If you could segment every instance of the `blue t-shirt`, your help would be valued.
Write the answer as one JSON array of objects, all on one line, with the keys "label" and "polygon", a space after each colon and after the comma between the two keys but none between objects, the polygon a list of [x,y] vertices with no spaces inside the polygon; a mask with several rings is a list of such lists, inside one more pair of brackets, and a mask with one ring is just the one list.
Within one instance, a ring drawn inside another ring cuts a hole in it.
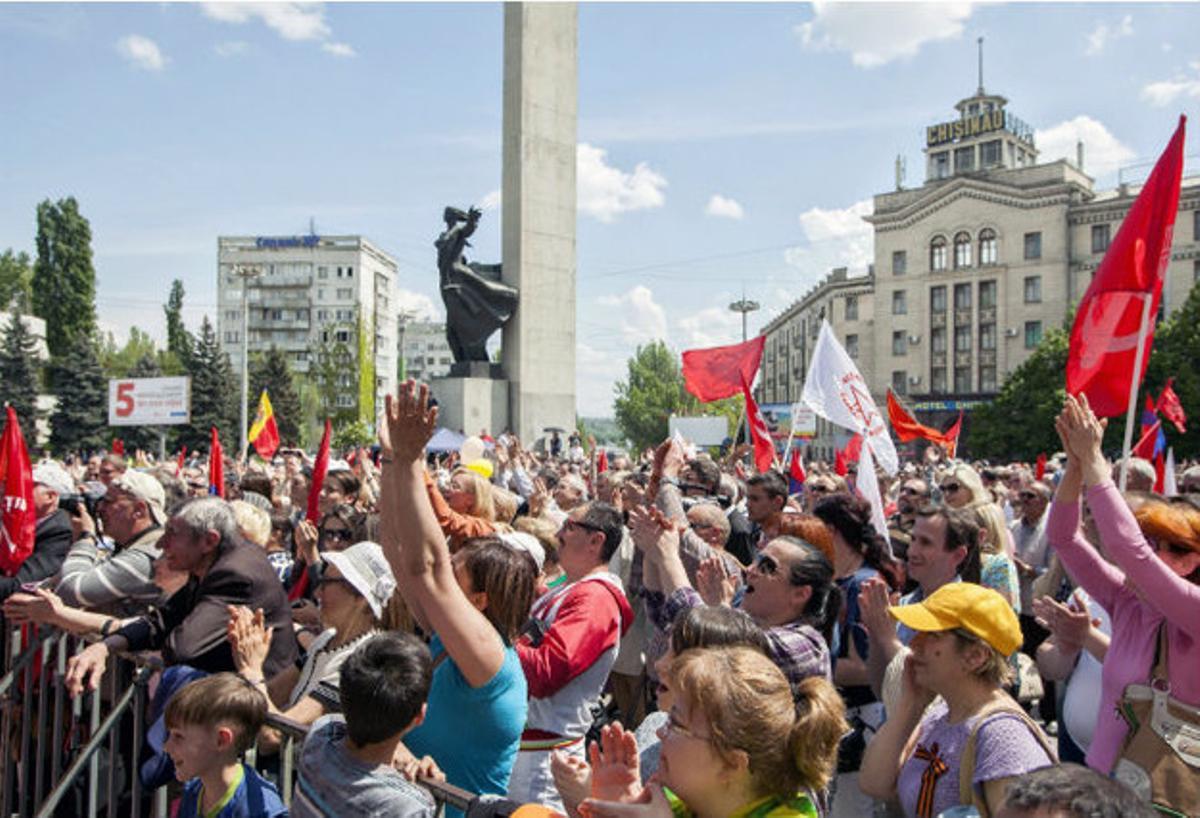
[{"label": "blue t-shirt", "polygon": [[[243,763],[244,776],[233,796],[217,814],[217,818],[287,818],[288,810],[282,801],[274,785],[260,777],[256,771]],[[197,818],[202,814],[198,806],[202,786],[199,778],[193,778],[185,784],[176,818]]]},{"label": "blue t-shirt", "polygon": [[[502,795],[506,793],[527,714],[527,683],[517,652],[513,646],[506,646],[502,666],[493,678],[481,687],[472,688],[449,656],[434,669],[425,722],[404,736],[403,742],[416,757],[432,756],[451,784],[475,793]],[[436,633],[429,644],[435,662],[445,649]],[[447,807],[447,815],[462,814]]]}]

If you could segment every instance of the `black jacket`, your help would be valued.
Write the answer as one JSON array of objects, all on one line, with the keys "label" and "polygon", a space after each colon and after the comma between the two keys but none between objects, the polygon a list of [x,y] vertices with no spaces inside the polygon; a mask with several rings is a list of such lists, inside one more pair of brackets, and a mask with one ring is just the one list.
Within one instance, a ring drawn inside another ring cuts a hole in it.
[{"label": "black jacket", "polygon": [[13,577],[0,577],[0,602],[19,590],[22,584],[37,582],[57,574],[70,547],[73,537],[68,514],[60,508],[36,525],[34,548]]}]

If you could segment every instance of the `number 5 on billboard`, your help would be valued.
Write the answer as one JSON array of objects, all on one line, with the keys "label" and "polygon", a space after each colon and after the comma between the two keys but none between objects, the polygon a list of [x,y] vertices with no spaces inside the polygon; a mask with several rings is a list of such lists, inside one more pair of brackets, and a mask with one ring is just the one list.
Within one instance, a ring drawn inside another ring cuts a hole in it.
[{"label": "number 5 on billboard", "polygon": [[133,413],[135,406],[133,394],[134,382],[122,382],[117,384],[116,395],[116,415],[119,417],[128,417]]}]

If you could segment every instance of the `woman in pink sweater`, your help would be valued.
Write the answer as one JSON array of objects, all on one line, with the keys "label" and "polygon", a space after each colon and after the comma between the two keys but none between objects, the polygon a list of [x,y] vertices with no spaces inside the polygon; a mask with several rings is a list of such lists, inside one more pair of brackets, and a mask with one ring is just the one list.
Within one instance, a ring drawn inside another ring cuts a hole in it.
[{"label": "woman in pink sweater", "polygon": [[[1153,668],[1159,628],[1165,621],[1169,647],[1169,678],[1172,696],[1190,705],[1200,705],[1200,516],[1191,505],[1151,501],[1133,514],[1111,480],[1109,466],[1100,449],[1106,421],[1098,420],[1082,396],[1077,400],[1069,396],[1055,424],[1069,460],[1049,513],[1046,536],[1072,578],[1107,611],[1112,621],[1111,643],[1103,664],[1101,699],[1094,736],[1086,758],[1089,765],[1105,775],[1113,771],[1129,729],[1115,709],[1127,684],[1148,682]],[[1111,564],[1080,534],[1080,488],[1086,488],[1086,499]]]}]

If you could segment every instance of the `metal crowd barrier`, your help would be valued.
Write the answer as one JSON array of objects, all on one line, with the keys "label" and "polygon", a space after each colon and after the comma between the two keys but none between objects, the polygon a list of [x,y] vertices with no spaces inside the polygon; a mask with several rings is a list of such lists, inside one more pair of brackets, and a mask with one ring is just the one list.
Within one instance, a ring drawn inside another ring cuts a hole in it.
[{"label": "metal crowd barrier", "polygon": [[[13,627],[5,623],[0,628],[3,652],[0,661],[0,752],[4,754],[0,781],[0,818],[51,818],[71,793],[86,775],[81,816],[97,818],[103,805],[107,818],[116,818],[128,787],[128,801],[121,817],[141,818],[145,801],[138,770],[147,727],[145,720],[150,679],[163,666],[157,656],[144,654],[112,656],[99,689],[69,700],[64,683],[68,658],[87,646],[84,638],[50,628]],[[308,726],[271,713],[267,723],[281,733],[279,790],[285,803],[290,806],[296,779],[297,760]],[[439,780],[422,779],[417,782],[429,790],[442,814],[446,805],[465,810],[476,796]],[[168,787],[156,789],[149,809],[150,818],[167,818]],[[107,766],[102,787],[102,750],[107,744]],[[118,761],[124,757],[124,780],[118,780]]]}]

